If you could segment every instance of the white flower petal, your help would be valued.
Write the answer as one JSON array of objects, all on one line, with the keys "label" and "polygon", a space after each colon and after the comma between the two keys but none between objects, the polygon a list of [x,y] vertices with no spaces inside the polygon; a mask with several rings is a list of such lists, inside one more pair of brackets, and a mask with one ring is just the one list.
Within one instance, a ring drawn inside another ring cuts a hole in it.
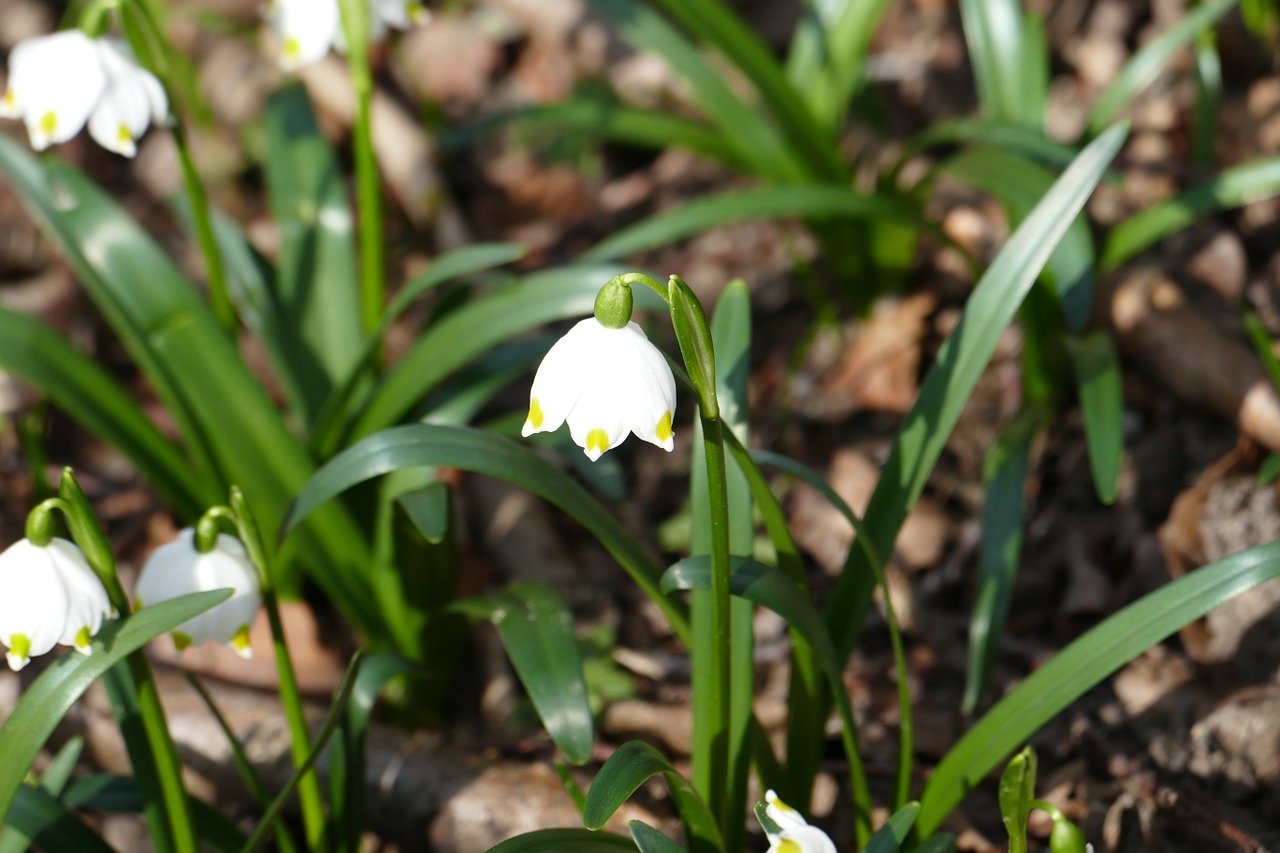
[{"label": "white flower petal", "polygon": [[625,363],[632,374],[624,380],[630,394],[628,426],[637,437],[670,451],[674,448],[672,425],[676,402],[676,390],[674,376],[665,358],[648,340],[638,325],[632,323],[628,328],[634,327],[634,334],[629,342],[632,353]]},{"label": "white flower petal", "polygon": [[240,542],[233,537],[220,533],[211,552],[199,554],[194,546],[194,532],[189,528],[180,532],[177,539],[155,550],[144,566],[137,585],[138,598],[142,604],[153,604],[193,592],[229,588],[235,591],[230,599],[180,625],[174,633],[181,650],[188,644],[199,645],[207,641],[236,644],[240,634],[253,622],[261,602],[257,572]]},{"label": "white flower petal", "polygon": [[537,370],[530,392],[530,411],[522,431],[524,437],[536,432],[554,431],[561,426],[576,403],[584,388],[583,376],[587,367],[592,363],[592,326],[599,325],[592,317],[578,323],[551,347]]},{"label": "white flower petal", "polygon": [[836,853],[836,847],[828,835],[816,827],[806,825],[799,827],[785,829],[780,835],[778,842],[769,849],[778,853]]},{"label": "white flower petal", "polygon": [[279,63],[287,72],[321,59],[333,46],[341,30],[337,0],[273,0],[268,16],[269,24],[279,40],[280,48]]},{"label": "white flower petal", "polygon": [[46,548],[52,567],[59,573],[61,581],[68,593],[68,602],[59,642],[87,652],[89,639],[97,634],[104,620],[111,615],[112,607],[105,589],[80,549],[68,540],[54,538]]},{"label": "white flower petal", "polygon": [[96,43],[107,77],[107,83],[100,100],[89,120],[89,131],[92,137],[104,147],[124,156],[132,157],[136,152],[136,141],[148,128],[153,120],[161,122],[167,115],[167,98],[158,79],[137,64],[125,43],[112,39],[102,39]]},{"label": "white flower petal", "polygon": [[52,144],[67,141],[83,128],[106,85],[106,75],[99,53],[91,39],[79,30],[68,30],[24,41],[11,55],[9,86],[16,109],[20,110],[34,148],[41,151]]},{"label": "white flower petal", "polygon": [[71,596],[53,565],[48,551],[23,538],[0,554],[0,643],[14,650],[16,634],[24,637],[28,647],[22,655],[9,654],[10,668],[20,669],[29,658],[47,653],[56,645],[63,632]]}]

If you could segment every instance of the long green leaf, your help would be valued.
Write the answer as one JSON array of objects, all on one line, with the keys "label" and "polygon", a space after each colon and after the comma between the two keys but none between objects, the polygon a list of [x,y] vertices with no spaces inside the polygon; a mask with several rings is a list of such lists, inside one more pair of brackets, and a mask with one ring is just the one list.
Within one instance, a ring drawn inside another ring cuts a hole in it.
[{"label": "long green leaf", "polygon": [[787,186],[737,190],[695,200],[672,211],[653,216],[616,233],[597,244],[584,255],[589,259],[606,260],[663,246],[716,227],[739,222],[797,217],[809,219],[886,219],[924,229],[928,228],[917,208],[898,198],[877,194],[865,194],[838,186]]},{"label": "long green leaf", "polygon": [[[23,853],[46,828],[54,827],[63,820],[77,821],[74,815],[63,815],[56,810],[43,814],[50,821],[37,820],[28,822],[14,816],[23,810],[24,793],[28,787],[24,785],[19,791],[15,803],[3,822],[8,824],[0,830],[0,853]],[[39,784],[41,791],[55,798],[61,794],[75,769],[84,748],[84,737],[76,736],[67,741],[54,757],[40,777]],[[49,847],[49,840],[39,842]]]},{"label": "long green leaf", "polygon": [[932,124],[907,142],[899,159],[899,164],[933,146],[961,143],[983,143],[1056,168],[1066,168],[1078,153],[1078,148],[1045,137],[1043,129],[1012,122],[982,117],[963,117]]},{"label": "long green leaf", "polygon": [[1117,494],[1123,445],[1123,396],[1120,364],[1113,341],[1107,331],[1099,330],[1083,337],[1065,337],[1064,341],[1078,384],[1089,460],[1098,497],[1104,504],[1114,503]]},{"label": "long green leaf", "polygon": [[38,320],[0,307],[0,365],[34,386],[89,431],[116,447],[179,514],[192,519],[217,499],[217,493],[192,472],[189,462],[146,416],[130,393],[124,390],[106,370]]},{"label": "long green leaf", "polygon": [[321,449],[321,455],[328,455],[336,445],[343,425],[342,417],[346,414],[351,400],[361,382],[370,378],[376,366],[376,355],[382,347],[387,332],[395,321],[419,298],[436,287],[460,277],[514,261],[523,256],[524,248],[510,244],[477,244],[455,250],[438,257],[424,270],[404,284],[384,313],[377,328],[364,339],[356,364],[325,401],[313,431],[312,444]]},{"label": "long green leaf", "polygon": [[581,765],[590,760],[594,741],[594,727],[582,670],[582,662],[569,608],[559,594],[547,585],[530,583],[509,584],[499,595],[458,600],[448,609],[489,621],[495,628],[522,683],[551,738],[572,763]]},{"label": "long green leaf", "polygon": [[735,93],[725,80],[723,75],[704,59],[696,46],[657,12],[638,0],[591,0],[591,7],[616,27],[622,37],[637,50],[659,54],[687,85],[695,102],[758,176],[771,180],[786,182],[801,182],[812,176],[801,154],[785,141],[769,122]]},{"label": "long green leaf", "polygon": [[350,373],[355,366],[363,336],[360,323],[353,219],[344,179],[329,143],[321,134],[305,88],[299,82],[274,92],[268,100],[265,116],[267,147],[265,171],[270,208],[281,236],[273,306],[281,316],[274,328],[286,336],[280,343],[289,356],[288,366],[302,396],[303,414],[308,423],[315,416],[333,384]]},{"label": "long green leaf", "polygon": [[1201,568],[1172,582],[1119,611],[1082,635],[1032,674],[987,713],[946,755],[925,786],[918,825],[923,836],[932,833],[968,792],[1020,744],[1079,697],[1139,654],[1224,602],[1264,582],[1280,576],[1280,542],[1246,550]]},{"label": "long green leaf", "polygon": [[527,833],[507,840],[490,849],[487,853],[615,853],[619,851],[635,851],[636,847],[631,839],[616,835],[582,829],[548,829]]},{"label": "long green leaf", "polygon": [[[1055,174],[1048,169],[1012,153],[982,145],[968,148],[942,165],[939,172],[970,184],[994,197],[1005,205],[1014,224],[1022,222],[1054,184]],[[1087,323],[1091,309],[1093,289],[1094,247],[1088,223],[1084,215],[1077,215],[1050,256],[1047,269],[1062,306],[1062,312],[1069,328],[1079,330]]]},{"label": "long green leaf", "polygon": [[[874,553],[890,553],[906,515],[921,495],[929,475],[1001,335],[1048,258],[1083,205],[1128,134],[1124,125],[1108,130],[1086,148],[1023,222],[974,289],[958,326],[945,341],[925,379],[916,404],[908,414],[896,440],[863,519]],[[853,547],[830,601],[826,617],[842,660],[846,660],[858,640],[875,578],[860,547]]]},{"label": "long green leaf", "polygon": [[1044,76],[1040,70],[1027,67],[1028,55],[1035,55],[1028,45],[1028,33],[1023,10],[1017,0],[961,0],[960,4],[963,26],[980,102],[985,114],[990,118],[1021,123],[1031,127],[1042,127],[1044,118],[1043,108],[1046,92],[1036,89],[1044,83]]},{"label": "long green leaf", "polygon": [[91,654],[64,654],[51,664],[25,692],[0,729],[0,754],[6,758],[0,765],[0,814],[6,813],[36,756],[63,717],[90,685],[109,669],[144,644],[230,597],[231,590],[216,590],[188,595],[149,607],[122,620],[108,622],[93,640]]},{"label": "long green leaf", "polygon": [[1112,271],[1157,241],[1188,226],[1206,213],[1237,207],[1250,202],[1280,194],[1280,156],[1262,159],[1224,170],[1208,183],[1188,190],[1174,198],[1145,208],[1119,224],[1113,229],[1105,245],[1099,264],[1102,272]]},{"label": "long green leaf", "polygon": [[666,783],[683,824],[691,853],[724,853],[716,819],[691,785],[658,750],[640,741],[628,741],[620,746],[599,770],[588,792],[583,814],[583,822],[590,829],[599,829],[642,784],[655,775],[661,775]]},{"label": "long green leaf", "polygon": [[[855,814],[854,819],[860,843],[870,836],[871,803],[870,794],[856,741],[856,728],[848,695],[843,686],[842,671],[836,651],[821,617],[804,590],[780,570],[748,558],[734,557],[731,562],[731,593],[769,609],[781,616],[811,648],[826,678],[840,716],[846,755],[850,765],[850,776]],[[710,589],[711,567],[709,557],[692,557],[672,565],[663,577],[662,589]]]},{"label": "long green leaf", "polygon": [[18,790],[3,821],[8,827],[5,837],[24,842],[17,850],[26,850],[28,842],[38,844],[42,850],[59,851],[74,851],[86,853],[113,853],[114,849],[76,815],[60,803],[55,796],[42,788],[23,785]]},{"label": "long green leaf", "polygon": [[401,468],[420,466],[447,466],[494,476],[538,494],[571,515],[600,541],[621,564],[641,589],[659,606],[682,642],[689,643],[688,619],[684,608],[659,592],[660,569],[603,506],[577,483],[524,445],[476,430],[433,424],[413,424],[382,431],[357,443],[331,460],[300,490],[283,528],[290,531],[321,505],[356,484]]},{"label": "long green leaf", "polygon": [[[355,440],[392,425],[417,404],[429,390],[454,371],[501,342],[544,323],[591,314],[599,288],[622,269],[614,264],[599,264],[549,270],[536,273],[459,308],[431,326],[393,368],[360,409],[360,415],[352,431]],[[659,305],[657,297],[643,289],[637,295],[637,308]]]},{"label": "long green leaf", "polygon": [[962,704],[963,713],[970,714],[976,708],[997,655],[1020,562],[1024,530],[1024,492],[1032,442],[1044,419],[1044,412],[1039,406],[1024,408],[985,454],[983,483],[985,494],[982,516],[982,540],[979,559],[978,590],[970,616],[969,637],[969,661]]},{"label": "long green leaf", "polygon": [[[59,801],[68,809],[141,813],[144,809],[144,798],[135,777],[110,774],[97,774],[73,781]],[[196,797],[189,797],[189,803],[198,838],[207,846],[218,853],[241,853],[247,838],[222,811]]]},{"label": "long green leaf", "polygon": [[1195,8],[1158,37],[1149,42],[1131,58],[1114,81],[1103,92],[1090,110],[1087,124],[1091,133],[1098,133],[1118,116],[1121,110],[1153,80],[1177,52],[1191,44],[1202,29],[1210,26],[1237,4],[1238,0],[1216,0]]},{"label": "long green leaf", "polygon": [[812,0],[807,3],[788,50],[786,73],[791,86],[798,91],[829,140],[837,139],[847,117],[850,104],[863,79],[872,37],[889,4],[888,0]]}]

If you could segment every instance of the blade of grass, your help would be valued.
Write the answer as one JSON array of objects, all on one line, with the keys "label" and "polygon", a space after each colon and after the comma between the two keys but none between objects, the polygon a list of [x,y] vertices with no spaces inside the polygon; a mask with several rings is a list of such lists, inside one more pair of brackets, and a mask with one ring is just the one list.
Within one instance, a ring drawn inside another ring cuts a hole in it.
[{"label": "blade of grass", "polygon": [[1193,43],[1200,31],[1212,25],[1237,4],[1238,0],[1214,0],[1192,10],[1172,26],[1135,53],[1116,78],[1102,93],[1091,109],[1088,118],[1088,128],[1091,133],[1098,133],[1116,118],[1126,105],[1136,97],[1160,72],[1177,52]]},{"label": "blade of grass", "polygon": [[1260,584],[1280,576],[1280,542],[1246,550],[1199,569],[1172,582],[1119,611],[1082,635],[1033,673],[986,714],[946,755],[925,785],[918,825],[923,836],[931,834],[967,793],[1020,744],[1071,703],[1133,658],[1225,601]]},{"label": "blade of grass", "polygon": [[1269,157],[1224,170],[1210,182],[1185,191],[1173,199],[1147,207],[1117,225],[1107,239],[1099,263],[1100,271],[1105,273],[1114,270],[1144,249],[1191,224],[1206,213],[1232,208],[1280,193],[1280,157]]}]

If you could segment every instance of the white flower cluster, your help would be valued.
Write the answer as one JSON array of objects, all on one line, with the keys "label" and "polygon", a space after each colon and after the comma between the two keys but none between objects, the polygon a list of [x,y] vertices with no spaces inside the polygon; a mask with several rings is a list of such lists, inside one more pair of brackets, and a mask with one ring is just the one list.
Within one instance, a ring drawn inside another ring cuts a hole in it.
[{"label": "white flower cluster", "polygon": [[[267,20],[279,42],[279,64],[288,72],[321,59],[332,48],[345,51],[345,39],[341,22],[338,0],[271,0],[266,9]],[[429,15],[422,3],[411,0],[367,0],[369,15],[369,35],[371,41],[378,41],[385,37],[389,29],[405,30],[413,24],[424,22]]]},{"label": "white flower cluster", "polygon": [[0,554],[0,641],[8,650],[6,656],[9,666],[16,671],[26,666],[31,657],[48,653],[57,644],[70,645],[86,655],[91,651],[90,642],[106,619],[115,615],[104,587],[79,548],[70,541],[54,537],[45,545],[38,545],[27,539],[20,540]]},{"label": "white flower cluster", "polygon": [[105,148],[130,158],[136,153],[136,141],[152,124],[164,121],[168,114],[168,102],[164,89],[154,75],[139,66],[126,42],[112,38],[92,38],[78,30],[68,30],[22,41],[10,55],[7,87],[0,99],[0,117],[24,120],[33,148],[40,150],[68,140],[88,124],[90,136]]}]

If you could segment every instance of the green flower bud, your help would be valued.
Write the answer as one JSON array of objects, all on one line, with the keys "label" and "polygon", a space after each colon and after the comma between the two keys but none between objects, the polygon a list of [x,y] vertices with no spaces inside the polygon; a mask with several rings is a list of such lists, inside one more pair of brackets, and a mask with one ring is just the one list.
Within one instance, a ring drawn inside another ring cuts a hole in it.
[{"label": "green flower bud", "polygon": [[594,311],[597,321],[607,329],[621,329],[626,327],[631,319],[633,307],[633,295],[630,286],[613,279],[607,283],[600,289],[595,302]]}]

